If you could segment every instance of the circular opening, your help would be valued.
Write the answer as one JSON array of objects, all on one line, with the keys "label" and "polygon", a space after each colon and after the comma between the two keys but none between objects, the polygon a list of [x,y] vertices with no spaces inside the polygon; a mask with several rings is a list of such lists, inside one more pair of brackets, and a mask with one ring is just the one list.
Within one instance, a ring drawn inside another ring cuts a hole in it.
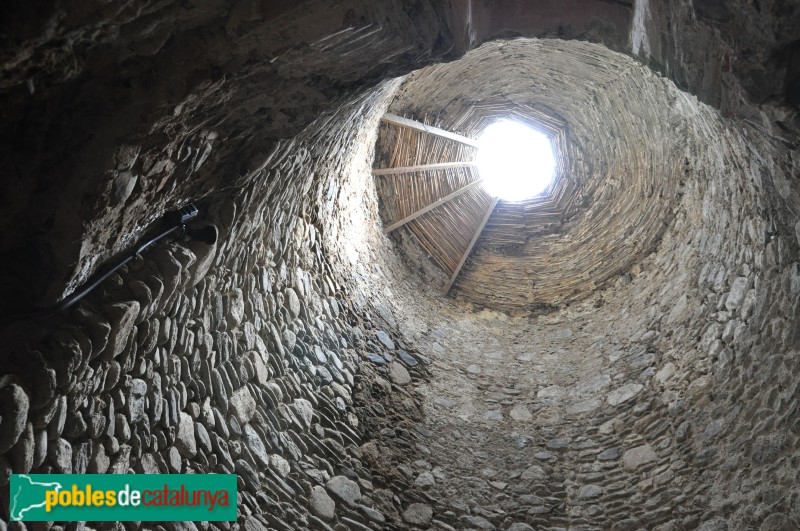
[{"label": "circular opening", "polygon": [[551,141],[545,134],[521,123],[509,120],[501,120],[488,125],[478,139],[479,143],[477,158],[477,165],[484,189],[491,195],[507,201],[520,201],[540,195],[553,182],[555,165]]}]

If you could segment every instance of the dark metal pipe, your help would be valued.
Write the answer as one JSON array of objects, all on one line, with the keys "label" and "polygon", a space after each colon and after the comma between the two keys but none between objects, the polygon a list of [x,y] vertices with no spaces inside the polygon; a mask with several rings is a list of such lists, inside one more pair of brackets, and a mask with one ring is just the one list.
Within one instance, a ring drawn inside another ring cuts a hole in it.
[{"label": "dark metal pipe", "polygon": [[46,312],[48,313],[56,313],[68,309],[87,295],[105,280],[121,268],[139,256],[148,248],[163,239],[174,233],[185,229],[185,225],[177,225],[164,231],[137,248],[134,252],[108,271],[100,276],[95,280],[88,284],[79,291],[74,292]]},{"label": "dark metal pipe", "polygon": [[196,206],[191,203],[177,210],[168,212],[164,216],[164,221],[169,227],[138,246],[132,253],[105,273],[99,275],[52,307],[38,310],[13,317],[13,320],[28,318],[34,318],[43,317],[69,309],[95,289],[104,281],[124,266],[132,261],[158,242],[178,232],[182,237],[187,235],[194,240],[202,241],[210,245],[216,242],[218,232],[214,226],[208,226],[201,229],[193,229],[187,228],[186,224],[197,216],[199,212]]}]

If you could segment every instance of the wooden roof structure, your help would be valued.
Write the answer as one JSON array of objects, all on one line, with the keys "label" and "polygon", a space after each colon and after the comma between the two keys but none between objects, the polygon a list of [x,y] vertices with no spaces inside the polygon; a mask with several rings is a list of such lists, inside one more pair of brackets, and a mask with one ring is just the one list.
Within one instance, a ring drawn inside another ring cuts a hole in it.
[{"label": "wooden roof structure", "polygon": [[[553,224],[560,225],[563,208],[555,199],[566,198],[571,190],[567,180],[558,178],[565,170],[562,154],[565,141],[564,124],[545,115],[537,116],[540,120],[530,124],[548,135],[555,146],[558,173],[552,185],[539,197],[507,204],[488,194],[480,185],[480,179],[475,161],[478,145],[476,138],[443,129],[425,122],[388,113],[383,116],[378,143],[377,167],[372,171],[382,202],[386,234],[400,229],[408,232],[450,279],[443,288],[446,294],[456,285],[460,274],[480,240],[484,247],[507,248],[526,243],[532,223],[542,230]],[[530,122],[530,115],[536,111],[527,108],[522,121]]]}]

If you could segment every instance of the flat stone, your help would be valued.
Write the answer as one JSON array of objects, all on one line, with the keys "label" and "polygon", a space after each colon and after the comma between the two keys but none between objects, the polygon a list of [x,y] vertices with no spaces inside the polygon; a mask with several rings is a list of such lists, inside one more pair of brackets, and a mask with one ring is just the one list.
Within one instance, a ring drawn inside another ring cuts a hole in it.
[{"label": "flat stone", "polygon": [[167,452],[166,461],[171,472],[174,473],[180,473],[182,461],[181,456],[178,450],[172,445]]},{"label": "flat stone", "polygon": [[688,299],[687,295],[683,295],[673,307],[667,316],[667,323],[674,323],[679,320],[683,320],[690,316],[689,308]]},{"label": "flat stone", "polygon": [[549,440],[545,445],[547,449],[563,449],[569,446],[571,439],[565,438],[557,438]]},{"label": "flat stone", "polygon": [[229,405],[242,425],[247,424],[252,418],[256,410],[256,403],[249,390],[246,386],[232,393],[229,399]]},{"label": "flat stone", "polygon": [[160,473],[158,465],[153,454],[149,453],[144,453],[140,459],[137,469],[138,472],[144,474],[156,474]]},{"label": "flat stone", "polygon": [[128,419],[131,424],[135,424],[144,419],[145,415],[146,398],[148,386],[146,382],[140,379],[131,379],[126,404],[128,411]]},{"label": "flat stone", "polygon": [[485,417],[485,418],[489,420],[498,421],[503,419],[502,411],[500,410],[491,410],[486,412]]},{"label": "flat stone", "polygon": [[601,461],[609,461],[618,459],[620,454],[620,450],[617,446],[613,448],[610,448],[598,454],[597,459]]},{"label": "flat stone", "polygon": [[496,528],[493,524],[483,517],[475,515],[464,515],[460,517],[461,523],[465,525],[465,527],[472,529],[479,529],[488,531],[492,531],[496,529]]},{"label": "flat stone", "polygon": [[131,431],[127,419],[124,415],[120,414],[115,414],[115,434],[122,442],[126,442],[130,439],[131,435]]},{"label": "flat stone", "polygon": [[445,408],[451,408],[455,406],[457,404],[454,401],[446,398],[437,398],[434,402],[438,405]]},{"label": "flat stone", "polygon": [[253,427],[248,424],[245,424],[242,429],[243,437],[249,449],[259,465],[266,466],[269,464],[269,457],[264,443],[259,435]]},{"label": "flat stone", "polygon": [[14,383],[10,383],[0,389],[0,454],[4,453],[14,446],[25,429],[29,411],[30,401],[28,396],[20,386]]},{"label": "flat stone", "polygon": [[109,360],[119,355],[124,349],[133,331],[140,309],[140,305],[138,301],[129,301],[107,305],[104,309],[111,325],[111,331],[105,348],[103,352],[104,358]]},{"label": "flat stone", "polygon": [[321,519],[329,521],[333,519],[335,515],[335,502],[332,500],[323,487],[319,486],[312,486],[311,493],[309,499],[309,506],[311,513]]},{"label": "flat stone", "polygon": [[435,480],[433,474],[430,472],[426,471],[419,474],[414,483],[416,486],[424,488],[431,487],[435,485]]},{"label": "flat stone", "polygon": [[87,430],[87,425],[81,414],[78,412],[68,412],[64,430],[64,435],[71,439],[75,439],[83,435]]},{"label": "flat stone", "polygon": [[429,505],[421,503],[411,503],[403,513],[403,520],[410,524],[424,526],[429,524],[433,515],[433,510]]},{"label": "flat stone", "polygon": [[597,409],[602,406],[602,398],[595,398],[587,400],[581,402],[570,404],[565,409],[568,414],[577,414],[586,413]]},{"label": "flat stone", "polygon": [[269,464],[272,469],[276,471],[277,474],[284,478],[288,476],[290,472],[290,465],[288,461],[279,455],[275,454],[269,455]]},{"label": "flat stone", "polygon": [[292,403],[292,408],[294,412],[302,422],[307,429],[311,427],[313,416],[313,406],[308,400],[302,399],[297,399]]},{"label": "flat stone", "polygon": [[527,524],[526,523],[516,522],[507,528],[507,531],[535,531],[534,528]]},{"label": "flat stone", "polygon": [[197,448],[195,436],[194,422],[190,415],[180,411],[178,428],[176,437],[175,446],[183,457],[190,459],[194,457],[197,453]]},{"label": "flat stone", "polygon": [[343,501],[351,506],[355,506],[357,502],[361,500],[361,494],[360,489],[357,483],[343,476],[333,476],[326,484],[327,491],[334,495],[338,499]]},{"label": "flat stone", "polygon": [[130,465],[131,450],[131,446],[127,445],[119,445],[119,448],[111,464],[109,473],[118,474],[124,474],[128,473]]},{"label": "flat stone", "polygon": [[238,459],[235,463],[235,471],[242,479],[248,487],[254,491],[257,491],[263,487],[260,482],[258,474],[255,471],[250,464],[242,459]]},{"label": "flat stone", "polygon": [[623,464],[626,469],[630,470],[634,470],[643,465],[657,460],[657,456],[653,448],[649,445],[643,445],[626,451],[623,455]]},{"label": "flat stone", "polygon": [[582,486],[578,494],[578,498],[593,498],[599,496],[603,491],[602,487],[595,485],[590,484]]},{"label": "flat stone", "polygon": [[244,531],[270,531],[271,527],[267,525],[259,518],[254,515],[252,515],[245,519],[243,524],[240,529]]},{"label": "flat stone", "polygon": [[796,238],[799,244],[800,244],[800,220],[798,220],[794,227],[795,231]]},{"label": "flat stone", "polygon": [[188,249],[193,252],[196,258],[194,263],[190,266],[189,270],[191,287],[197,285],[206,275],[211,268],[213,264],[216,253],[216,243],[209,245],[203,242],[190,241],[187,245]]},{"label": "flat stone", "polygon": [[405,351],[401,349],[396,351],[396,353],[403,363],[410,367],[414,367],[418,364],[418,360],[411,355]]},{"label": "flat stone", "polygon": [[392,362],[389,366],[389,375],[392,382],[398,385],[406,385],[412,382],[411,377],[406,368],[401,364],[397,362]]},{"label": "flat stone", "polygon": [[88,467],[90,459],[92,443],[88,441],[73,446],[73,463],[72,472],[76,474],[84,474]]},{"label": "flat stone", "polygon": [[744,299],[749,284],[747,277],[737,277],[733,282],[725,302],[725,306],[727,310],[732,311],[739,307]]},{"label": "flat stone", "polygon": [[391,329],[397,329],[397,324],[392,311],[390,307],[385,304],[381,302],[375,303],[375,308],[379,316],[389,325]]},{"label": "flat stone", "polygon": [[243,294],[241,289],[235,287],[232,291],[227,301],[227,323],[230,328],[236,328],[242,321],[244,317],[245,307]]},{"label": "flat stone", "polygon": [[301,310],[301,306],[300,301],[297,294],[295,290],[291,288],[287,288],[285,292],[286,300],[287,305],[292,317],[296,319],[299,315]]},{"label": "flat stone", "polygon": [[296,334],[287,328],[288,329],[284,330],[281,336],[282,343],[287,351],[291,353],[294,349],[296,345],[297,339]]},{"label": "flat stone", "polygon": [[[33,467],[37,467],[41,466],[47,456],[48,440],[47,432],[45,429],[41,429],[34,434],[34,441],[35,445],[33,463]],[[97,445],[101,447],[103,445]]]},{"label": "flat stone", "polygon": [[95,444],[93,454],[90,460],[87,472],[91,474],[104,474],[108,469],[110,465],[110,460],[106,453],[104,445],[100,444]]},{"label": "flat stone", "polygon": [[610,385],[611,383],[611,377],[607,374],[603,374],[595,377],[578,385],[574,390],[575,393],[581,395],[594,393]]},{"label": "flat stone", "polygon": [[537,398],[542,399],[558,399],[562,398],[566,395],[566,391],[563,387],[556,385],[551,386],[540,389],[537,393]]},{"label": "flat stone", "polygon": [[199,448],[203,453],[210,454],[213,450],[211,440],[208,432],[205,426],[200,422],[195,422],[195,435],[197,444]]},{"label": "flat stone", "polygon": [[358,505],[358,510],[371,521],[381,524],[385,522],[385,518],[383,514],[376,510],[367,506],[363,505]]},{"label": "flat stone", "polygon": [[607,402],[613,406],[615,406],[623,403],[637,395],[644,387],[640,384],[626,384],[617,389],[614,390],[609,393],[606,398]]},{"label": "flat stone", "polygon": [[377,354],[373,353],[368,353],[367,355],[367,359],[373,363],[379,366],[383,366],[386,365],[386,359],[381,356]]},{"label": "flat stone", "polygon": [[28,474],[33,466],[34,456],[34,450],[35,446],[33,426],[31,422],[28,422],[22,432],[16,443],[11,449],[8,454],[14,473]]},{"label": "flat stone", "polygon": [[48,456],[53,463],[57,472],[68,474],[72,473],[72,445],[64,439],[60,438],[48,446]]},{"label": "flat stone", "polygon": [[384,347],[390,350],[395,350],[396,347],[394,342],[386,332],[380,330],[375,332],[377,338]]},{"label": "flat stone", "polygon": [[42,369],[37,371],[33,381],[34,389],[30,403],[30,409],[40,409],[44,406],[51,403],[57,388],[57,379],[56,372],[52,369]]},{"label": "flat stone", "polygon": [[527,406],[520,404],[511,409],[509,414],[512,419],[518,421],[529,421],[533,419],[533,416]]},{"label": "flat stone", "polygon": [[673,362],[668,362],[655,374],[655,378],[661,383],[665,382],[675,374],[675,370]]},{"label": "flat stone", "polygon": [[546,474],[543,468],[537,465],[531,465],[521,473],[521,478],[527,480],[540,480],[545,478]]}]

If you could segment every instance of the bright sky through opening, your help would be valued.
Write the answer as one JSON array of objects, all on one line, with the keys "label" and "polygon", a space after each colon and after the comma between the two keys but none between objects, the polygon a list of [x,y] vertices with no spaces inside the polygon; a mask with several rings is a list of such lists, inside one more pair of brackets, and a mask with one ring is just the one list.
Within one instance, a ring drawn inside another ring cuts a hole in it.
[{"label": "bright sky through opening", "polygon": [[477,165],[484,189],[491,195],[507,201],[519,201],[540,195],[550,184],[554,177],[555,163],[551,143],[548,137],[542,133],[520,123],[509,120],[500,120],[489,125],[478,139],[480,144],[477,156]]}]

